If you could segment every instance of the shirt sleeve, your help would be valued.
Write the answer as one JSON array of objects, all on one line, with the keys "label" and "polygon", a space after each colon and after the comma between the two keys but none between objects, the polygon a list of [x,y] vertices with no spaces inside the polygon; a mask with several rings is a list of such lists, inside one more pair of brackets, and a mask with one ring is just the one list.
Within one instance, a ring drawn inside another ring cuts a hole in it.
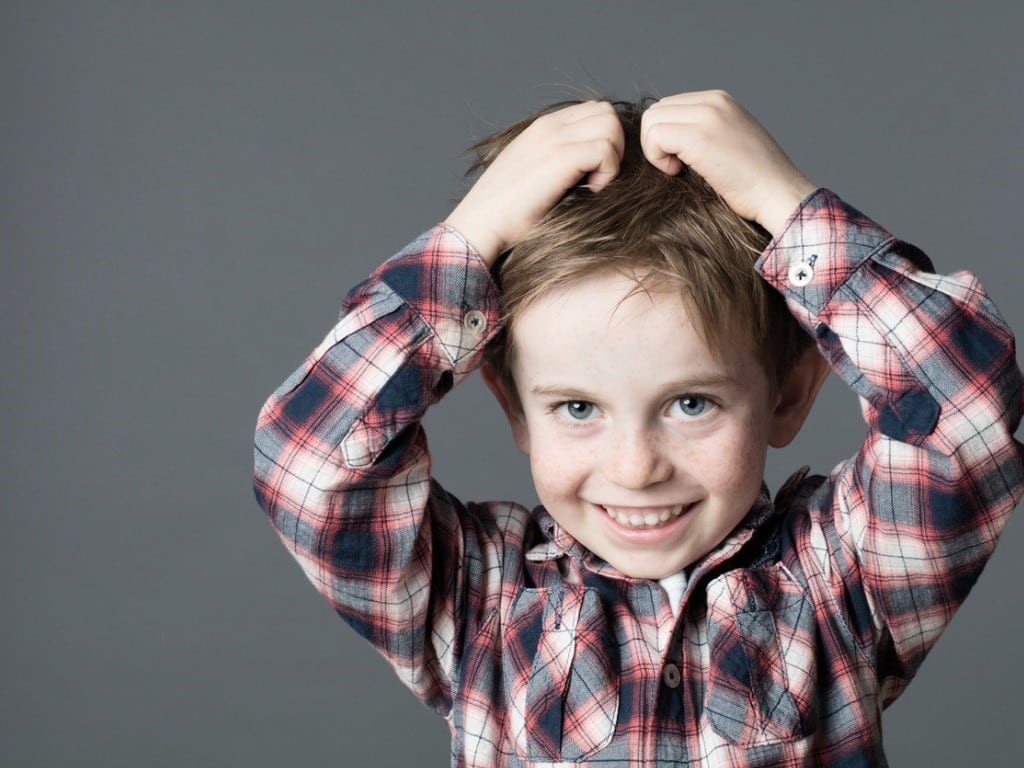
[{"label": "shirt sleeve", "polygon": [[1022,391],[1012,334],[974,276],[963,272],[945,276],[932,274],[929,260],[918,249],[897,239],[826,190],[820,190],[807,199],[757,263],[764,278],[784,295],[792,312],[816,341],[835,371],[860,398],[868,432],[856,456],[838,466],[810,500],[797,539],[810,542],[808,564],[820,578],[821,599],[834,601],[835,613],[846,617],[851,633],[878,670],[883,703],[890,703],[905,687],[977,579],[1022,491],[1022,447],[1012,436],[1020,420]]},{"label": "shirt sleeve", "polygon": [[419,421],[427,408],[479,364],[483,349],[500,327],[500,299],[485,265],[458,234],[440,224],[387,262],[347,296],[338,322],[298,369],[271,396],[260,412],[255,439],[255,493],[281,538],[309,578],[342,617],[386,656],[404,682],[428,704],[444,714],[448,712],[464,580],[462,520],[467,510],[431,481],[429,456]]}]

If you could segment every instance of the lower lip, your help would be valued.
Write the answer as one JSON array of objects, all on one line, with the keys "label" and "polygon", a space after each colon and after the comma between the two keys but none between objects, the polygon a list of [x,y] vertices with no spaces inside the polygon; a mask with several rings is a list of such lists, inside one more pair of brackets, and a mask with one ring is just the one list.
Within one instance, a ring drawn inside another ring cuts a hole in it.
[{"label": "lower lip", "polygon": [[595,512],[602,517],[606,525],[616,537],[632,544],[647,546],[655,545],[678,535],[680,529],[687,525],[691,517],[695,504],[688,505],[679,516],[657,526],[636,528],[619,523],[601,506],[592,503]]}]

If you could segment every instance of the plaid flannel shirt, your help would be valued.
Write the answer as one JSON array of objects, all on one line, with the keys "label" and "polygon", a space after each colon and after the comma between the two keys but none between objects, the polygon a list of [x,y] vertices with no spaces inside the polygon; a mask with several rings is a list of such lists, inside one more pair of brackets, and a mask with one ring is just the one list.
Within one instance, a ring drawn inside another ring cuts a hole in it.
[{"label": "plaid flannel shirt", "polygon": [[1022,490],[1021,446],[1012,438],[1021,411],[1021,383],[1011,334],[971,274],[930,275],[927,259],[822,189],[808,197],[756,264],[860,399],[868,430],[859,452],[824,478],[797,473],[772,502],[764,493],[745,520],[691,571],[677,619],[659,583],[625,577],[579,546],[544,512],[506,503],[464,504],[433,482],[420,419],[427,408],[479,364],[482,350],[500,327],[500,298],[485,266],[456,233],[439,225],[389,261],[348,296],[336,327],[271,397],[258,418],[255,489],[274,526],[313,584],[352,627],[376,646],[415,694],[447,719],[453,736],[453,766],[597,765],[612,766],[883,766],[880,711],[903,690],[977,578]]}]

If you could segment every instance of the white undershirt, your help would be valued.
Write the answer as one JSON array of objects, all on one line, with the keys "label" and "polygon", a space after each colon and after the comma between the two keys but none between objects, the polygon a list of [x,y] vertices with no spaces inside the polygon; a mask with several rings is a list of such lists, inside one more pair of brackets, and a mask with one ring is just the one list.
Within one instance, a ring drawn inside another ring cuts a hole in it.
[{"label": "white undershirt", "polygon": [[674,617],[678,618],[681,605],[681,599],[687,585],[687,576],[685,571],[680,571],[657,581],[667,593],[670,606]]}]

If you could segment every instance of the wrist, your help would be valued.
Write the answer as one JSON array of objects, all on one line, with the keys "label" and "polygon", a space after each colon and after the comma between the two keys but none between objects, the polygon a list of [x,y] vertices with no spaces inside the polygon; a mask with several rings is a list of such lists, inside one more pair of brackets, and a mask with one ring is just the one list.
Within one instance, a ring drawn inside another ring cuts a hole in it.
[{"label": "wrist", "polygon": [[485,228],[473,225],[475,217],[457,208],[445,219],[444,224],[459,234],[473,249],[490,270],[504,248],[504,244],[496,235]]},{"label": "wrist", "polygon": [[773,193],[762,207],[755,220],[774,237],[778,236],[784,228],[786,223],[803,200],[818,188],[802,175],[791,180],[777,191]]}]

